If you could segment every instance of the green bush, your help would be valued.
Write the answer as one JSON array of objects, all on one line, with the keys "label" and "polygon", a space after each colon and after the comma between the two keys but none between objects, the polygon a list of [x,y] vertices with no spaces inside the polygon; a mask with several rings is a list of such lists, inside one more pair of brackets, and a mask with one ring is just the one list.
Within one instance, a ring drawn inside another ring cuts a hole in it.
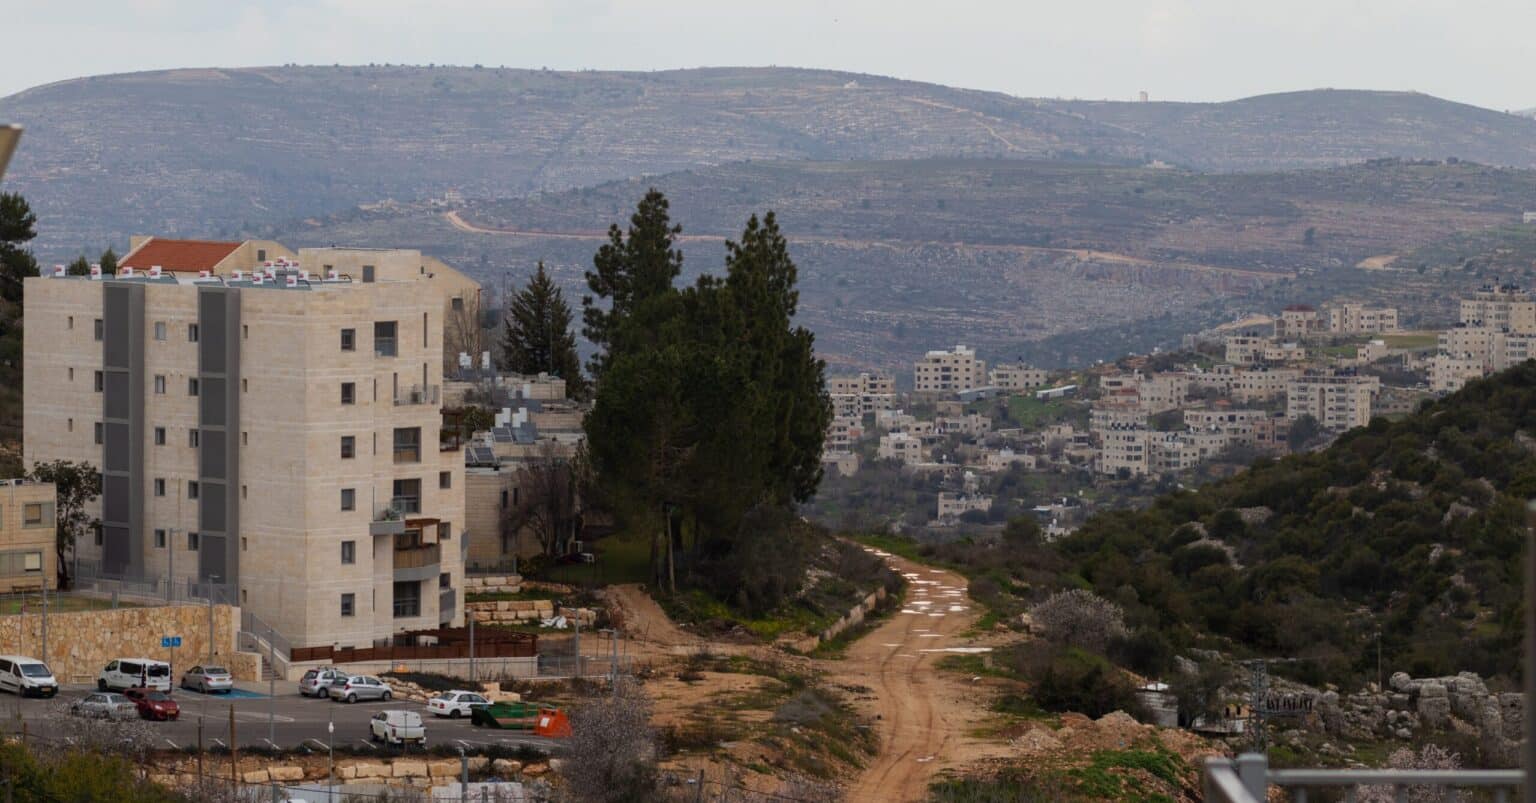
[{"label": "green bush", "polygon": [[1121,671],[1101,656],[1075,648],[1067,648],[1057,653],[1044,668],[1035,682],[1034,697],[1043,709],[1056,712],[1077,712],[1095,718],[1119,710],[1141,718],[1142,707],[1132,686]]}]

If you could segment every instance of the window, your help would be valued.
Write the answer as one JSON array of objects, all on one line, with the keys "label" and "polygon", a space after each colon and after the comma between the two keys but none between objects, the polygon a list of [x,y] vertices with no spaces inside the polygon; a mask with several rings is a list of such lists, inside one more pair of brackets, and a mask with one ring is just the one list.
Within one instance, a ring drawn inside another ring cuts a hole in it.
[{"label": "window", "polygon": [[198,448],[200,445],[200,431],[197,429],[188,429],[188,445],[192,448]]},{"label": "window", "polygon": [[189,378],[188,383],[188,395],[195,397],[199,395],[199,380],[196,378]]},{"label": "window", "polygon": [[104,323],[102,319],[98,318],[93,320],[93,332],[94,340],[99,342],[104,340]]},{"label": "window", "polygon": [[200,329],[198,324],[194,323],[188,324],[187,333],[188,341],[194,343],[199,342],[200,336]]},{"label": "window", "polygon": [[351,593],[345,593],[341,595],[340,608],[342,617],[352,617],[355,613],[355,594]]},{"label": "window", "polygon": [[244,393],[248,392],[248,378],[242,378],[241,383],[241,392]]},{"label": "window", "polygon": [[241,552],[247,551],[248,547],[248,540],[246,537],[242,536],[240,540],[241,546]]},{"label": "window", "polygon": [[43,524],[44,520],[44,507],[43,503],[28,503],[23,506],[24,516],[23,522],[24,526],[37,526]]},{"label": "window", "polygon": [[375,281],[375,266],[371,265],[362,265],[363,276],[362,281],[366,283],[371,283]]},{"label": "window", "polygon": [[165,322],[154,322],[154,339],[158,341],[165,341],[167,338],[167,327]]},{"label": "window", "polygon": [[73,316],[67,316],[67,329],[72,330],[74,322]]},{"label": "window", "polygon": [[393,613],[396,618],[406,618],[419,616],[421,612],[421,583],[417,581],[402,581],[393,583],[393,594],[394,598]]},{"label": "window", "polygon": [[94,372],[93,385],[94,391],[99,393],[104,391],[104,372],[99,370]]},{"label": "window", "polygon": [[72,382],[74,378],[74,367],[67,367],[67,375],[68,381]]},{"label": "window", "polygon": [[241,437],[241,446],[249,446],[248,432],[242,430]]},{"label": "window", "polygon": [[353,328],[345,328],[340,330],[340,347],[342,351],[352,352],[356,350],[356,330]]},{"label": "window", "polygon": [[507,490],[502,490],[500,496],[501,508],[506,509],[509,505],[509,495]]},{"label": "window", "polygon": [[345,382],[341,384],[341,404],[346,405],[351,405],[355,404],[355,383],[351,382]]},{"label": "window", "polygon": [[154,529],[154,544],[155,548],[165,548],[167,543],[167,531],[164,529]]},{"label": "window", "polygon": [[461,297],[454,297],[451,301],[451,309],[456,312],[464,310],[464,299]]},{"label": "window", "polygon": [[249,339],[249,325],[242,325],[242,339]]},{"label": "window", "polygon": [[441,522],[437,525],[438,537],[438,541],[444,541],[451,540],[452,532],[451,527],[451,523],[447,522]]},{"label": "window", "polygon": [[356,542],[351,540],[341,541],[341,563],[345,565],[355,564],[356,560]]},{"label": "window", "polygon": [[166,394],[166,377],[163,375],[155,375],[153,381],[154,394]]},{"label": "window", "polygon": [[67,431],[73,432],[73,418],[67,418]]},{"label": "window", "polygon": [[395,428],[393,450],[395,463],[413,463],[420,462],[421,457],[420,440],[420,427]]},{"label": "window", "polygon": [[166,442],[166,432],[164,427],[154,427],[154,444],[158,446],[163,446]]},{"label": "window", "polygon": [[341,459],[351,459],[355,457],[355,436],[341,436]]},{"label": "window", "polygon": [[393,320],[387,322],[375,322],[374,327],[374,348],[376,356],[389,357],[397,356],[396,342],[397,326]]},{"label": "window", "polygon": [[266,249],[257,249],[256,261],[266,261]]},{"label": "window", "polygon": [[94,443],[98,445],[103,444],[104,438],[104,428],[102,422],[94,422]]},{"label": "window", "polygon": [[156,497],[161,497],[165,496],[166,484],[165,480],[162,478],[155,478],[153,481],[153,492]]},{"label": "window", "polygon": [[419,479],[398,479],[393,481],[392,507],[397,511],[403,513],[420,513],[420,501],[421,483]]},{"label": "window", "polygon": [[29,552],[23,554],[23,567],[25,572],[42,572],[42,552]]},{"label": "window", "polygon": [[451,575],[448,573],[440,573],[439,580],[439,588],[447,589],[451,587]]},{"label": "window", "polygon": [[355,489],[349,488],[343,488],[340,492],[340,509],[343,511],[351,511],[355,510]]},{"label": "window", "polygon": [[188,499],[195,500],[199,498],[200,486],[197,481],[189,481],[187,484],[187,493]]},{"label": "window", "polygon": [[93,526],[93,532],[94,544],[99,547],[103,545],[103,528],[99,523]]},{"label": "window", "polygon": [[452,486],[452,471],[443,471],[439,473],[439,489],[450,489]]},{"label": "window", "polygon": [[197,551],[200,546],[200,540],[198,532],[187,532],[187,549],[190,551]]}]

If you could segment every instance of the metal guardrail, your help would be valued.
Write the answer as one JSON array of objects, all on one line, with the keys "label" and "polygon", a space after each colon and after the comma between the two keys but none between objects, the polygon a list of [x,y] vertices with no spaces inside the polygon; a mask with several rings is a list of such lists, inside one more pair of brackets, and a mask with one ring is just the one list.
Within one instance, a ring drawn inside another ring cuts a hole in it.
[{"label": "metal guardrail", "polygon": [[425,404],[438,405],[440,398],[440,385],[413,385],[406,388],[401,388],[396,391],[393,401],[395,406],[421,405]]},{"label": "metal guardrail", "polygon": [[1447,799],[1454,800],[1456,790],[1478,788],[1491,789],[1495,803],[1507,803],[1512,790],[1523,785],[1525,774],[1522,770],[1407,770],[1385,769],[1269,769],[1266,755],[1247,752],[1233,759],[1215,757],[1205,760],[1204,789],[1206,803],[1265,803],[1271,786],[1292,790],[1291,799],[1294,803],[1307,803],[1309,790],[1316,788],[1345,789],[1346,800],[1354,801],[1358,787],[1390,787],[1396,800],[1406,800],[1410,789],[1443,789],[1452,793]]}]

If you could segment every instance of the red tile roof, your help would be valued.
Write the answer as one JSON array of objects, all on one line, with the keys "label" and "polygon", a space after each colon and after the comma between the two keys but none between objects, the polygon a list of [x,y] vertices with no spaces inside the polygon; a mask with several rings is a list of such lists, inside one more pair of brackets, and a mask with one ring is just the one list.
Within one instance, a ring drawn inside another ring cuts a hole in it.
[{"label": "red tile roof", "polygon": [[210,270],[241,246],[241,242],[232,242],[152,238],[123,259],[119,265],[145,271],[157,265],[168,271],[196,272],[202,270]]}]

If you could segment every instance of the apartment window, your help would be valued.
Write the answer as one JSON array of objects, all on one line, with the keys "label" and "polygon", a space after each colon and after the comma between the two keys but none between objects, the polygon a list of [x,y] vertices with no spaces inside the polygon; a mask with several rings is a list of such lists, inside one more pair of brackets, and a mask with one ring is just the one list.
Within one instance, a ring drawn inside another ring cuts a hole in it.
[{"label": "apartment window", "polygon": [[198,532],[187,532],[187,549],[190,551],[197,551],[200,546],[200,540]]},{"label": "apartment window", "polygon": [[74,378],[74,367],[67,367],[67,375],[68,381],[72,382]]},{"label": "apartment window", "polygon": [[356,542],[351,540],[341,541],[341,563],[345,565],[355,564],[356,560]]},{"label": "apartment window", "polygon": [[167,531],[164,529],[154,529],[154,544],[155,548],[165,548],[167,543]]},{"label": "apartment window", "polygon": [[341,595],[340,608],[341,616],[346,617],[352,617],[355,613],[355,594],[351,593],[345,593]]},{"label": "apartment window", "polygon": [[394,357],[397,353],[397,324],[393,321],[375,322],[374,327],[374,348],[376,356],[387,357]]},{"label": "apartment window", "polygon": [[165,341],[167,338],[167,327],[165,322],[154,322],[154,339],[158,341]]},{"label": "apartment window", "polygon": [[263,262],[266,260],[266,249],[257,249],[256,261]]},{"label": "apartment window", "polygon": [[341,459],[351,459],[355,457],[355,436],[341,436]]},{"label": "apartment window", "polygon": [[248,550],[248,539],[242,536],[240,540],[241,544],[241,552],[244,552]]},{"label": "apartment window", "polygon": [[396,618],[409,618],[419,616],[421,611],[421,583],[417,581],[401,581],[393,583],[393,613]]},{"label": "apartment window", "polygon": [[188,341],[194,343],[199,342],[200,336],[200,332],[199,325],[195,323],[188,324],[187,333]]},{"label": "apartment window", "polygon": [[395,463],[413,463],[420,462],[421,457],[420,438],[420,427],[395,428],[393,451]]},{"label": "apartment window", "polygon": [[187,493],[188,499],[195,500],[199,498],[200,486],[197,481],[189,481],[187,484]]},{"label": "apartment window", "polygon": [[340,492],[340,509],[343,511],[351,511],[355,510],[355,489],[349,488],[343,488]]},{"label": "apartment window", "polygon": [[363,276],[362,281],[366,283],[371,283],[375,281],[375,266],[371,265],[363,265],[362,268]]},{"label": "apartment window", "polygon": [[24,526],[38,526],[43,524],[44,520],[44,507],[43,503],[28,503],[23,506],[23,522]]},{"label": "apartment window", "polygon": [[153,481],[153,492],[156,497],[161,497],[165,496],[166,484],[165,480],[162,478],[155,478]]},{"label": "apartment window", "polygon": [[440,573],[439,580],[439,588],[446,589],[451,587],[451,575],[448,573]]},{"label": "apartment window", "polygon": [[93,383],[93,387],[94,391],[99,393],[104,391],[104,372],[99,370],[94,372]]},{"label": "apartment window", "polygon": [[452,471],[443,471],[439,473],[439,489],[450,489],[452,486]]},{"label": "apartment window", "polygon": [[195,397],[199,395],[200,386],[198,378],[190,378],[188,381],[188,395]]},{"label": "apartment window", "polygon": [[248,378],[242,378],[241,383],[241,393],[248,393]]},{"label": "apartment window", "polygon": [[102,526],[99,523],[93,526],[93,535],[94,545],[98,547],[103,546],[104,539]]},{"label": "apartment window", "polygon": [[23,570],[28,573],[42,572],[42,552],[28,552],[23,554]]},{"label": "apartment window", "polygon": [[94,443],[98,445],[103,444],[104,437],[103,426],[103,422],[94,422]]},{"label": "apartment window", "polygon": [[500,497],[500,505],[503,510],[509,507],[509,494],[507,490],[502,490]]},{"label": "apartment window", "polygon": [[248,446],[249,443],[248,438],[248,432],[242,430],[241,437],[241,442],[242,446]]},{"label": "apartment window", "polygon": [[67,419],[67,431],[73,432],[73,417]]},{"label": "apartment window", "polygon": [[341,384],[341,404],[346,405],[351,405],[355,404],[355,383],[351,382],[345,382]]},{"label": "apartment window", "polygon": [[397,511],[403,513],[420,513],[421,483],[419,479],[398,479],[393,481],[392,507]]},{"label": "apartment window", "polygon": [[353,328],[344,328],[340,330],[340,347],[342,351],[352,352],[356,350],[356,330]]},{"label": "apartment window", "polygon": [[93,332],[94,340],[99,342],[104,340],[104,324],[103,320],[98,318],[93,320]]},{"label": "apartment window", "polygon": [[198,448],[200,445],[200,431],[197,429],[188,429],[188,445],[192,448]]},{"label": "apartment window", "polygon": [[163,375],[156,375],[153,379],[153,389],[155,394],[166,394],[166,377]]},{"label": "apartment window", "polygon": [[451,309],[456,312],[464,310],[464,299],[461,297],[454,297],[451,301]]},{"label": "apartment window", "polygon": [[444,541],[451,540],[452,534],[451,523],[447,522],[441,522],[437,525],[438,537],[438,541]]},{"label": "apartment window", "polygon": [[164,427],[154,427],[154,444],[158,446],[162,446],[166,444],[166,432]]},{"label": "apartment window", "polygon": [[67,329],[73,330],[73,325],[74,321],[73,316],[67,316]]},{"label": "apartment window", "polygon": [[249,325],[242,325],[242,339],[249,339]]}]

